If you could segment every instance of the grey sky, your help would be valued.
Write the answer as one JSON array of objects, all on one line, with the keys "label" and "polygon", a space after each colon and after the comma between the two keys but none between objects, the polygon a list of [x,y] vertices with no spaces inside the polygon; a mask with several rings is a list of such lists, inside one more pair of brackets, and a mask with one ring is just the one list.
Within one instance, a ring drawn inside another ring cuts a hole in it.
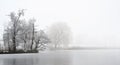
[{"label": "grey sky", "polygon": [[74,42],[72,45],[79,46],[77,45],[86,46],[111,46],[120,47],[120,29],[119,31],[120,25],[120,0],[0,0],[0,30],[1,30],[0,34],[2,34],[4,26],[5,26],[9,19],[8,18],[6,15],[10,13],[8,12],[16,11],[20,9],[28,9],[25,11],[26,19],[34,17],[36,19],[37,19],[36,25],[40,28],[45,29],[55,22],[60,22],[60,21],[68,23],[68,24],[71,28],[72,32],[73,32]]}]

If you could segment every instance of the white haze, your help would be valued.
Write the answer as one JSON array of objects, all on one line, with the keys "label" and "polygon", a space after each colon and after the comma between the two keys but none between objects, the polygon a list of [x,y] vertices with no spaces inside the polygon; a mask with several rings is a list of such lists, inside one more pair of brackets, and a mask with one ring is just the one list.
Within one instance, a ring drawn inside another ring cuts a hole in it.
[{"label": "white haze", "polygon": [[8,12],[16,11],[20,9],[26,9],[25,14],[27,19],[33,17],[37,19],[36,26],[37,24],[38,29],[44,29],[46,30],[52,23],[57,22],[66,22],[70,26],[73,33],[73,44],[70,45],[75,46],[88,46],[113,47],[120,47],[120,0],[0,0],[0,27],[1,33],[0,31],[1,36],[0,38],[2,38],[2,35],[4,27],[8,21],[9,20],[7,16],[10,13]]}]

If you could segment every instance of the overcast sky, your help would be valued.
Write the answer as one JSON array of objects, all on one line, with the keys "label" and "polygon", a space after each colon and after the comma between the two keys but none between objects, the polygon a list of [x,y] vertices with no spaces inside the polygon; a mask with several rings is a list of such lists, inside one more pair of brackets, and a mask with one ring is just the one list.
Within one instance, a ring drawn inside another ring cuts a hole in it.
[{"label": "overcast sky", "polygon": [[[120,47],[120,0],[0,0],[0,34],[2,35],[4,27],[7,23],[9,19],[7,16],[10,12],[19,10],[20,9],[26,9],[25,14],[27,19],[32,18],[34,17],[37,21],[36,24],[39,28],[40,29],[47,29],[52,23],[57,22],[65,22],[70,26],[73,33],[73,35],[74,43],[71,45],[80,46],[109,46]],[[2,39],[2,36],[1,37]]]}]

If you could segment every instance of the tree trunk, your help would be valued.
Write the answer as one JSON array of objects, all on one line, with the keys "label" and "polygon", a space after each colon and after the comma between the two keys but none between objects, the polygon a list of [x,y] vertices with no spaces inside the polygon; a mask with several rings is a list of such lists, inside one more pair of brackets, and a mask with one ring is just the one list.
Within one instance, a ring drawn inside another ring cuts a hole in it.
[{"label": "tree trunk", "polygon": [[[11,52],[10,44],[9,41],[10,43],[9,35],[9,31],[8,33],[8,51]],[[9,29],[8,28],[8,30],[9,30]]]},{"label": "tree trunk", "polygon": [[16,52],[16,40],[14,35],[13,38],[13,52]]},{"label": "tree trunk", "polygon": [[34,24],[33,22],[33,26],[32,29],[33,27],[32,34],[32,38],[31,49],[31,51],[34,43]]},{"label": "tree trunk", "polygon": [[13,52],[16,52],[16,30],[15,21],[13,24],[14,28],[13,33],[13,40],[12,38],[13,42]]}]

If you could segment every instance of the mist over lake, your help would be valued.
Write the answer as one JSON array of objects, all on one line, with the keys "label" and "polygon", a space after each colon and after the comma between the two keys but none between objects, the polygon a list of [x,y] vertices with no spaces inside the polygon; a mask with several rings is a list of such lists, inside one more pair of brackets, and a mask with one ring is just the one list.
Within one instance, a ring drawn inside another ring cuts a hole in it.
[{"label": "mist over lake", "polygon": [[111,49],[100,49],[98,50],[71,50],[67,51],[69,50],[64,51],[66,50],[52,51],[47,51],[41,52],[37,54],[12,54],[0,55],[0,65],[120,65],[120,61],[119,63],[120,57],[120,50],[118,49],[115,50]]}]

